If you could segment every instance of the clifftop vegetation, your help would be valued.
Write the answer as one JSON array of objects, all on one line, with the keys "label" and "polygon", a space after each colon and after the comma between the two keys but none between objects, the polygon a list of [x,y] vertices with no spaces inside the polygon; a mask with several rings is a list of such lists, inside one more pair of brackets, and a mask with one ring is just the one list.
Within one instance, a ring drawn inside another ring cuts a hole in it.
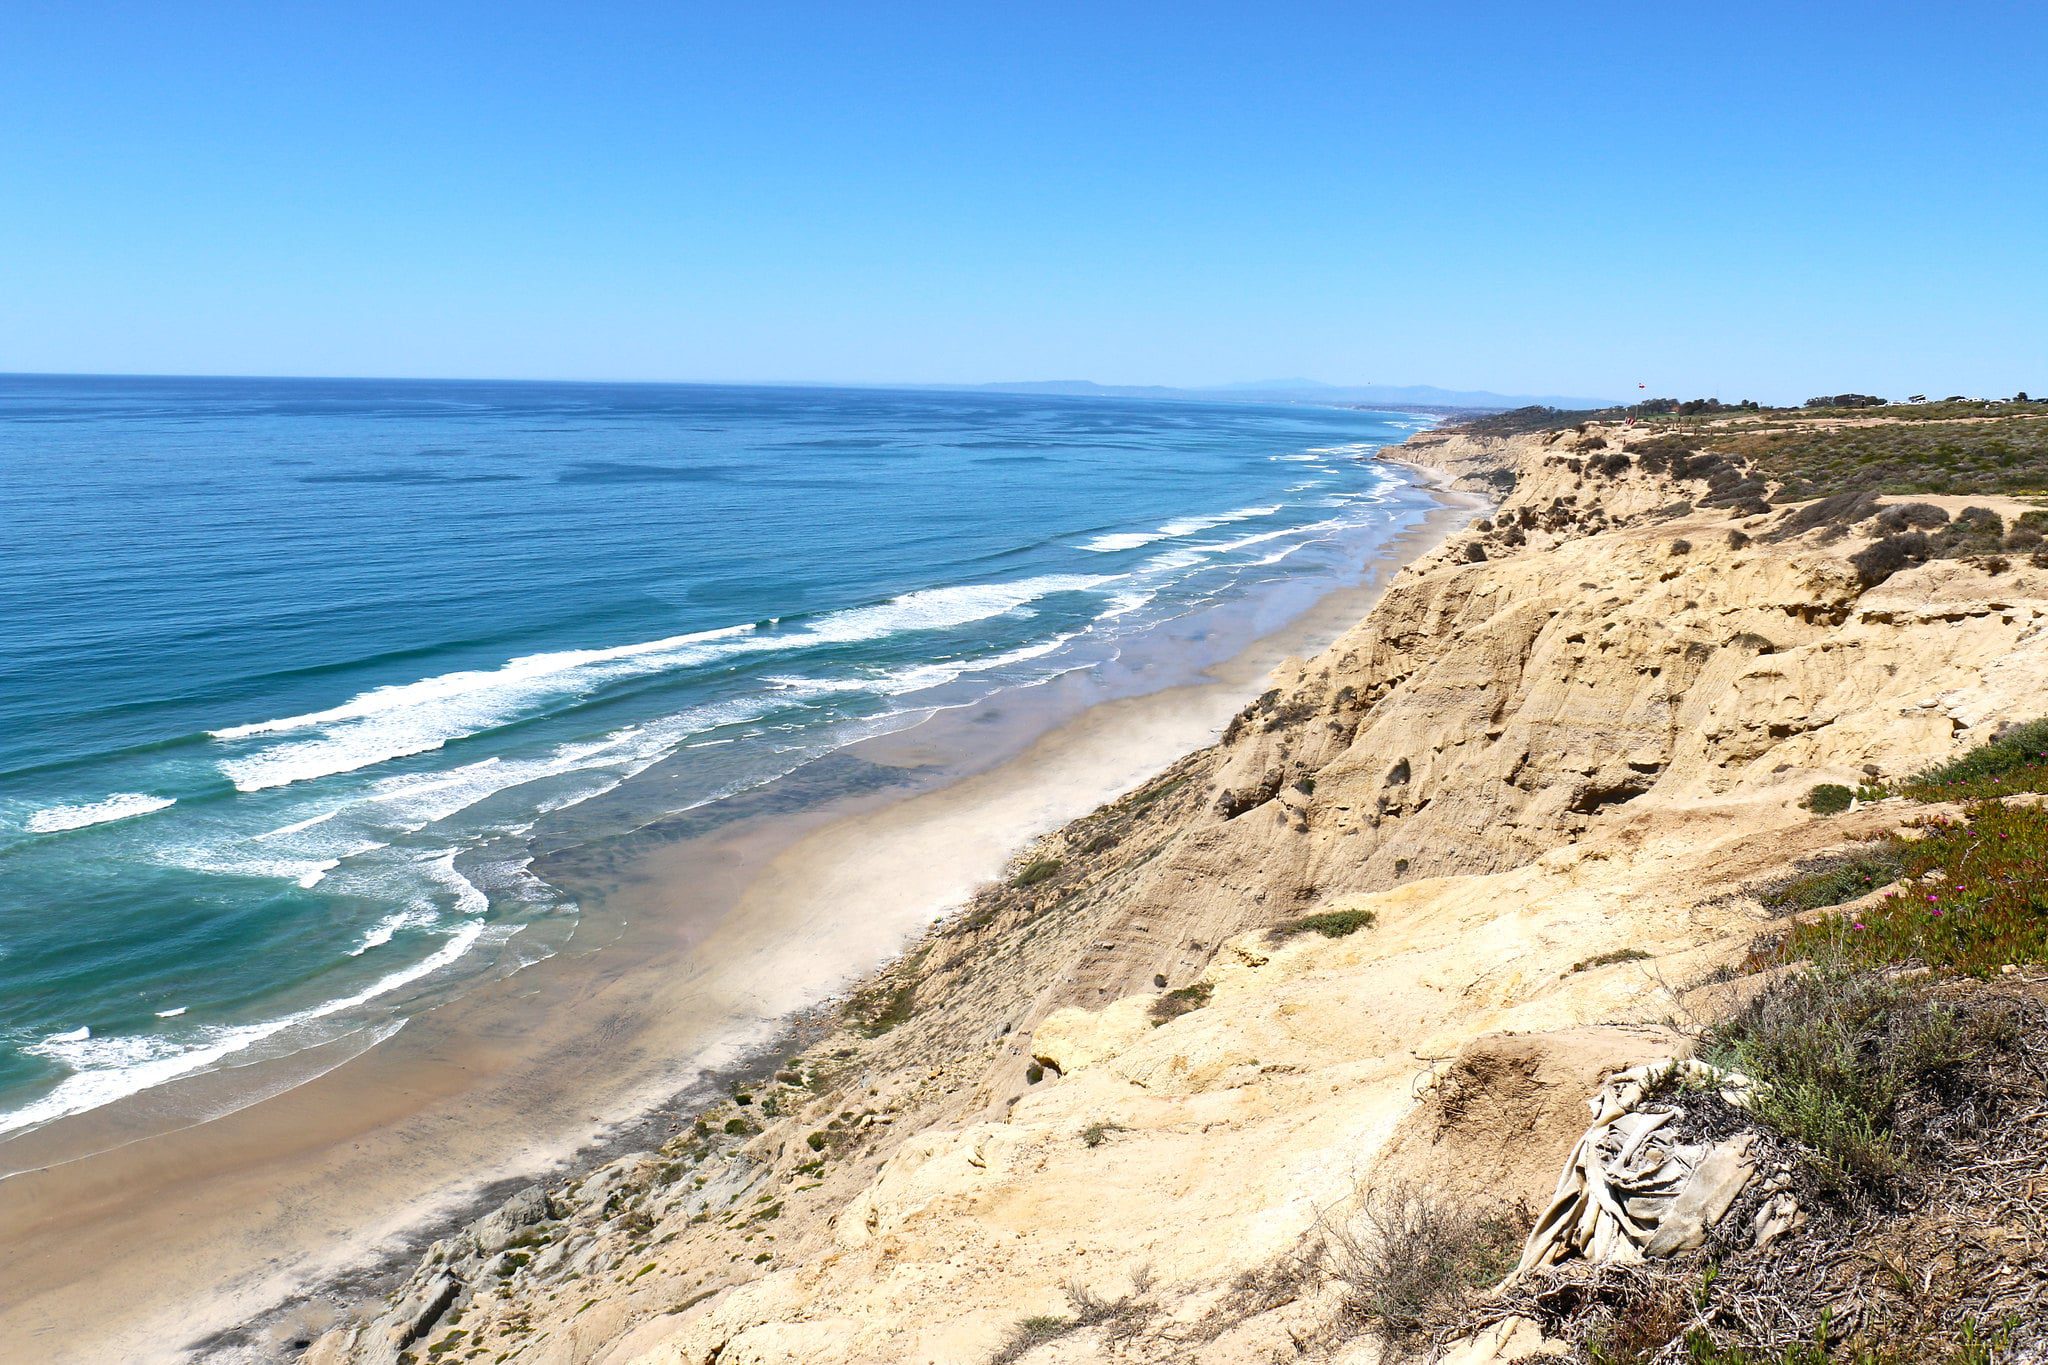
[{"label": "clifftop vegetation", "polygon": [[1813,399],[1802,409],[1763,408],[1748,402],[1726,405],[1717,400],[1651,399],[1632,407],[1579,411],[1528,407],[1463,423],[1458,429],[1480,437],[1499,437],[1635,419],[1642,434],[1631,446],[1642,452],[1719,454],[1745,461],[1757,475],[1781,484],[1779,499],[1796,501],[1843,492],[1949,495],[2048,495],[2048,400],[2031,400],[2024,394],[2003,401],[1956,398],[1913,404],[1892,404],[1852,394]]}]

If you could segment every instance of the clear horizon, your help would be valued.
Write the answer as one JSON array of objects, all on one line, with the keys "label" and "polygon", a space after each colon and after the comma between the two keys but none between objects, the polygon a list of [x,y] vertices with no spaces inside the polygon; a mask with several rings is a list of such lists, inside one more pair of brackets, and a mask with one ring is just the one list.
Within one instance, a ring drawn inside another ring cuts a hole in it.
[{"label": "clear horizon", "polygon": [[1903,5],[1722,9],[1712,24],[1616,7],[1580,10],[1569,27],[1501,5],[1427,14],[1308,6],[1256,21],[1228,10],[1134,6],[995,17],[905,6],[878,17],[811,5],[750,14],[614,5],[568,19],[537,7],[232,9],[171,17],[100,5],[19,13],[0,58],[0,113],[25,134],[0,147],[2,370],[18,372],[904,386],[1060,381],[1201,388],[1295,374],[1337,386],[1414,385],[1515,395],[1659,395],[1790,402],[1837,390],[1994,396],[2048,390],[2043,104],[2032,67],[2048,14],[1979,3],[1946,10],[1938,27]]},{"label": "clear horizon", "polygon": [[[605,376],[399,375],[377,374],[248,374],[225,372],[18,371],[0,370],[0,380],[191,380],[364,383],[589,385],[876,390],[910,392],[1006,392],[1071,385],[1091,385],[1114,397],[1126,390],[1149,388],[1165,394],[1183,394],[1192,399],[1223,401],[1232,393],[1260,396],[1307,393],[1326,388],[1339,395],[1365,389],[1433,389],[1456,395],[1494,392],[1418,382],[1410,384],[1340,384],[1310,379],[1229,382],[1209,386],[1130,385],[1079,378],[1002,379],[974,382],[927,380],[880,380],[625,378]],[[1578,397],[1594,400],[1595,395],[1535,395],[1493,394],[1497,397]],[[1599,402],[1626,403],[1628,398],[1613,394]]]}]

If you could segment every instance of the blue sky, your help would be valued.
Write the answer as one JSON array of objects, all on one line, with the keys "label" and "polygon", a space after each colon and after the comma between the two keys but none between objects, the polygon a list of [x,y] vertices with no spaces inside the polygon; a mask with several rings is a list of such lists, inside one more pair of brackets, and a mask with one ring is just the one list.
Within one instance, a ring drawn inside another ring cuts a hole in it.
[{"label": "blue sky", "polygon": [[1184,385],[1284,377],[1558,393],[1662,392],[1789,400],[1850,387],[1886,393],[2048,391],[2048,5],[710,5],[0,3],[0,370],[842,381],[1053,379]]}]

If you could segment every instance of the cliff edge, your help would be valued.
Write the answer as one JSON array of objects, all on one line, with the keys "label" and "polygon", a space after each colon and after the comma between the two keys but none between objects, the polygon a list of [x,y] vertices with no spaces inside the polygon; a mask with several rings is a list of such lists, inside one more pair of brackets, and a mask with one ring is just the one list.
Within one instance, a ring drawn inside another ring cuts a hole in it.
[{"label": "cliff edge", "polygon": [[[1318,658],[1286,664],[1215,745],[1027,850],[1014,869],[851,997],[832,1032],[656,1150],[521,1197],[430,1250],[406,1285],[322,1338],[305,1357],[322,1365],[404,1359],[746,1365],[780,1362],[1379,1361],[1390,1348],[1357,1326],[1354,1286],[1300,1268],[1373,1190],[1427,1188],[1449,1198],[1540,1202],[1586,1124],[1585,1098],[1621,1069],[1683,1053],[1770,921],[1756,888],[1788,867],[1896,831],[1908,814],[1878,791],[2048,708],[2048,567],[2024,556],[1955,555],[1871,568],[1894,497],[1769,503],[1784,484],[1744,466],[1672,459],[1669,438],[1598,424],[1504,436],[1429,432],[1388,454],[1497,497],[1497,509],[1400,574],[1371,614]],[[1500,1333],[1475,1361],[1564,1348]],[[1817,783],[1866,792],[1838,814],[1809,809]],[[2033,506],[2008,497],[1971,500],[2015,525]]]}]

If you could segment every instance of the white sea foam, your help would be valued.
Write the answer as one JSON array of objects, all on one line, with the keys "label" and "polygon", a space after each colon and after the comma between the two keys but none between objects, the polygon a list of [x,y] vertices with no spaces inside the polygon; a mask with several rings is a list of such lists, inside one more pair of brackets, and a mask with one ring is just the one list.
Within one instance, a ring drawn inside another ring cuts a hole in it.
[{"label": "white sea foam", "polygon": [[[204,873],[270,878],[313,889],[344,863],[361,858],[515,787],[546,782],[545,795],[537,793],[522,808],[532,814],[552,812],[602,794],[661,759],[693,735],[767,714],[766,703],[737,702],[703,706],[645,726],[630,726],[591,741],[564,744],[529,759],[488,758],[436,774],[406,774],[374,781],[355,802],[312,818],[237,840],[160,848],[151,855],[156,861]],[[456,850],[443,850],[426,857],[405,879],[416,887],[421,876],[452,894],[458,907],[469,913],[483,908],[484,895],[451,867]],[[773,699],[778,705],[792,699],[786,692]]]},{"label": "white sea foam", "polygon": [[119,793],[91,803],[53,807],[37,811],[28,817],[25,828],[34,833],[53,833],[67,831],[134,817],[167,808],[175,804],[175,799],[138,793]]},{"label": "white sea foam", "polygon": [[[472,920],[461,925],[435,952],[417,962],[391,972],[356,992],[268,1021],[246,1025],[204,1028],[188,1040],[157,1034],[92,1038],[87,1028],[55,1036],[23,1050],[58,1061],[72,1072],[50,1091],[26,1105],[0,1115],[0,1134],[18,1131],[104,1105],[201,1070],[287,1031],[354,1009],[450,966],[485,937],[486,925]],[[509,936],[510,930],[499,930],[498,937]]]},{"label": "white sea foam", "polygon": [[322,862],[317,866],[301,874],[295,881],[301,889],[311,889],[324,879],[327,873],[339,865],[340,859],[329,859]]},{"label": "white sea foam", "polygon": [[1293,536],[1308,538],[1319,532],[1335,528],[1343,524],[1339,520],[1330,519],[1324,521],[1259,533],[1211,546],[1202,547],[1206,553],[1215,554],[1232,553],[1277,539]]},{"label": "white sea foam", "polygon": [[385,847],[381,841],[358,839],[324,848],[318,856],[253,856],[236,845],[189,845],[160,847],[150,855],[153,861],[205,874],[290,881],[307,890],[317,885],[344,860]]},{"label": "white sea foam", "polygon": [[1083,543],[1077,548],[1098,553],[1112,553],[1141,547],[1162,540],[1182,537],[1231,522],[1272,515],[1282,510],[1280,504],[1267,506],[1249,507],[1215,515],[1186,517],[1171,521],[1150,532],[1113,533],[1097,536]]},{"label": "white sea foam", "polygon": [[167,1019],[175,1018],[185,1015],[188,1007],[180,1006],[169,1009],[155,1012],[156,1018]]},{"label": "white sea foam", "polygon": [[488,895],[453,866],[460,850],[451,849],[419,860],[430,881],[454,896],[456,909],[462,914],[473,915],[484,913],[489,907]]},{"label": "white sea foam", "polygon": [[214,731],[212,738],[227,743],[302,735],[221,759],[218,766],[240,791],[256,791],[329,776],[440,749],[450,741],[501,725],[556,698],[586,693],[611,681],[748,654],[866,641],[900,633],[946,629],[1018,610],[1043,596],[1098,588],[1105,580],[1091,575],[1057,574],[1001,583],[956,585],[908,593],[882,603],[832,613],[793,629],[762,632],[746,625],[597,650],[564,651],[520,657],[494,670],[466,670],[372,690],[327,710]]},{"label": "white sea foam", "polygon": [[776,675],[762,677],[763,684],[785,693],[832,694],[872,692],[878,689],[872,679],[858,677],[835,679],[820,679],[789,675]]},{"label": "white sea foam", "polygon": [[1244,508],[1218,515],[1183,518],[1166,524],[1162,529],[1167,535],[1175,537],[1187,535],[1228,523],[1274,515],[1281,510],[1282,505],[1274,504],[1266,506]]},{"label": "white sea foam", "polygon": [[1117,533],[1099,535],[1081,544],[1078,548],[1097,553],[1112,553],[1142,547],[1164,537],[1162,532],[1145,532]]},{"label": "white sea foam", "polygon": [[919,631],[947,629],[1011,613],[1046,596],[1099,589],[1111,579],[1101,575],[1053,574],[1007,582],[948,586],[912,592],[877,605],[835,612],[784,638],[801,645],[852,643]]},{"label": "white sea foam", "polygon": [[256,839],[270,839],[297,833],[324,823],[334,818],[340,812],[338,808],[316,816],[252,836]]},{"label": "white sea foam", "polygon": [[903,667],[885,674],[872,685],[886,695],[899,696],[940,686],[965,676],[1018,665],[1052,654],[1081,633],[1070,632],[1039,643],[1025,646],[987,658],[943,661]]},{"label": "white sea foam", "polygon": [[1288,545],[1268,555],[1251,561],[1247,567],[1255,568],[1269,567],[1282,561],[1304,549],[1312,542],[1306,541]]},{"label": "white sea foam", "polygon": [[302,733],[309,736],[221,760],[220,769],[242,791],[255,791],[359,769],[395,759],[438,750],[449,741],[505,723],[552,697],[582,693],[611,680],[714,659],[754,630],[750,624],[607,649],[552,652],[517,658],[493,670],[465,670],[372,690],[325,711],[214,731],[213,738],[226,742]]},{"label": "white sea foam", "polygon": [[397,710],[407,710],[540,683],[598,664],[622,662],[691,651],[694,647],[751,633],[752,625],[740,625],[605,649],[558,651],[519,657],[494,670],[465,670],[435,676],[412,683],[379,687],[324,711],[216,730],[212,737],[227,741],[314,728],[376,717]]},{"label": "white sea foam", "polygon": [[1143,608],[1156,598],[1157,594],[1154,590],[1137,589],[1116,593],[1096,619],[1108,620],[1120,617]]},{"label": "white sea foam", "polygon": [[349,956],[360,956],[367,951],[388,944],[400,930],[415,927],[430,927],[436,923],[437,917],[433,910],[416,907],[394,913],[385,917],[367,931],[357,946],[349,951]]},{"label": "white sea foam", "polygon": [[1145,562],[1144,571],[1155,574],[1172,573],[1203,562],[1207,554],[1205,549],[1199,547],[1172,549]]}]

